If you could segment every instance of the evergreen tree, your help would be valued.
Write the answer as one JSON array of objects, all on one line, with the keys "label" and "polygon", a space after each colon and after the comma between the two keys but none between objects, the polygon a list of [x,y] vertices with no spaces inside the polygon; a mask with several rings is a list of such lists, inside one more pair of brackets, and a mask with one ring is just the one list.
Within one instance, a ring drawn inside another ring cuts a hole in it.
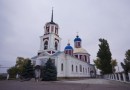
[{"label": "evergreen tree", "polygon": [[112,68],[111,61],[112,57],[111,59],[111,53],[109,47],[109,43],[108,45],[107,40],[103,39],[99,39],[100,43],[99,46],[99,50],[97,54],[97,58],[98,56],[97,60],[94,60],[94,62],[97,68],[101,70],[101,74],[107,74],[112,73]]},{"label": "evergreen tree", "polygon": [[27,63],[24,65],[24,69],[22,75],[24,79],[30,79],[34,77],[34,71],[32,63],[31,65],[31,60],[29,59],[27,59]]},{"label": "evergreen tree", "polygon": [[121,65],[124,70],[124,71],[127,75],[129,71],[130,73],[130,50],[127,50],[125,54],[125,56],[124,63],[121,62]]},{"label": "evergreen tree", "polygon": [[47,81],[53,81],[57,80],[57,71],[55,66],[51,59],[49,58],[44,67],[43,66],[43,70],[42,73],[43,71],[42,80]]}]

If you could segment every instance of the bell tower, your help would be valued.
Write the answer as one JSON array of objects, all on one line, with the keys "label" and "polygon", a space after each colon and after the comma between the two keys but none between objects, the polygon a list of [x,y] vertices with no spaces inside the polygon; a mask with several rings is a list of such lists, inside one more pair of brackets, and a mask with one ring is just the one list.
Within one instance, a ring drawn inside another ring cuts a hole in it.
[{"label": "bell tower", "polygon": [[40,36],[40,42],[41,40],[40,47],[40,51],[39,49],[38,54],[40,54],[42,52],[46,52],[50,54],[54,54],[55,52],[60,51],[61,39],[61,37],[60,39],[58,32],[59,34],[59,28],[58,24],[53,21],[53,8],[52,10],[51,21],[46,23],[44,27],[44,35],[42,36]]}]

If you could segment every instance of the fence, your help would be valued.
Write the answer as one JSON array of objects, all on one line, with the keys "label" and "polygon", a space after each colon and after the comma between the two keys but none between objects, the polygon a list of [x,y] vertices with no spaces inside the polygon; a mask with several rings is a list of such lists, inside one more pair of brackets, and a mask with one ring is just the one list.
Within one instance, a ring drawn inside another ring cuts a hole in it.
[{"label": "fence", "polygon": [[130,74],[129,72],[127,76],[125,73],[115,73],[113,74],[108,74],[104,75],[104,78],[110,80],[114,80],[124,82],[130,82]]}]

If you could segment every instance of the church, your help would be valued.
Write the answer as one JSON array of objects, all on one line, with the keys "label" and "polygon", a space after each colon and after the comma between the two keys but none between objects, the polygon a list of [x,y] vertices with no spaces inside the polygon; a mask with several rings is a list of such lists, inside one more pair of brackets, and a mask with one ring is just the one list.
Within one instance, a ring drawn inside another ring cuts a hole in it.
[{"label": "church", "polygon": [[74,39],[74,48],[71,46],[69,42],[68,43],[65,47],[63,52],[60,50],[61,44],[61,39],[58,33],[59,33],[59,28],[58,24],[53,21],[53,11],[52,9],[51,21],[46,23],[44,27],[44,33],[41,37],[40,35],[40,49],[37,54],[37,55],[31,58],[33,65],[37,65],[44,66],[48,59],[51,58],[51,59],[54,63],[57,69],[57,77],[60,78],[76,78],[87,77],[91,77],[92,73],[96,72],[95,71],[94,65],[90,64],[90,54],[83,48],[82,47],[82,39],[81,39],[78,34]]}]

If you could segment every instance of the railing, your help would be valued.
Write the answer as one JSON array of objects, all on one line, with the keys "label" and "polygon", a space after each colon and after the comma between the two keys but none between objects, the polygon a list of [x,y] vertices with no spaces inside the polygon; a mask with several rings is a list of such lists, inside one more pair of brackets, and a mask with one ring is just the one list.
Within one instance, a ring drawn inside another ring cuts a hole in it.
[{"label": "railing", "polygon": [[124,82],[130,82],[130,74],[129,72],[127,76],[125,73],[115,73],[113,74],[107,74],[103,76],[105,78],[103,79],[114,80]]}]

